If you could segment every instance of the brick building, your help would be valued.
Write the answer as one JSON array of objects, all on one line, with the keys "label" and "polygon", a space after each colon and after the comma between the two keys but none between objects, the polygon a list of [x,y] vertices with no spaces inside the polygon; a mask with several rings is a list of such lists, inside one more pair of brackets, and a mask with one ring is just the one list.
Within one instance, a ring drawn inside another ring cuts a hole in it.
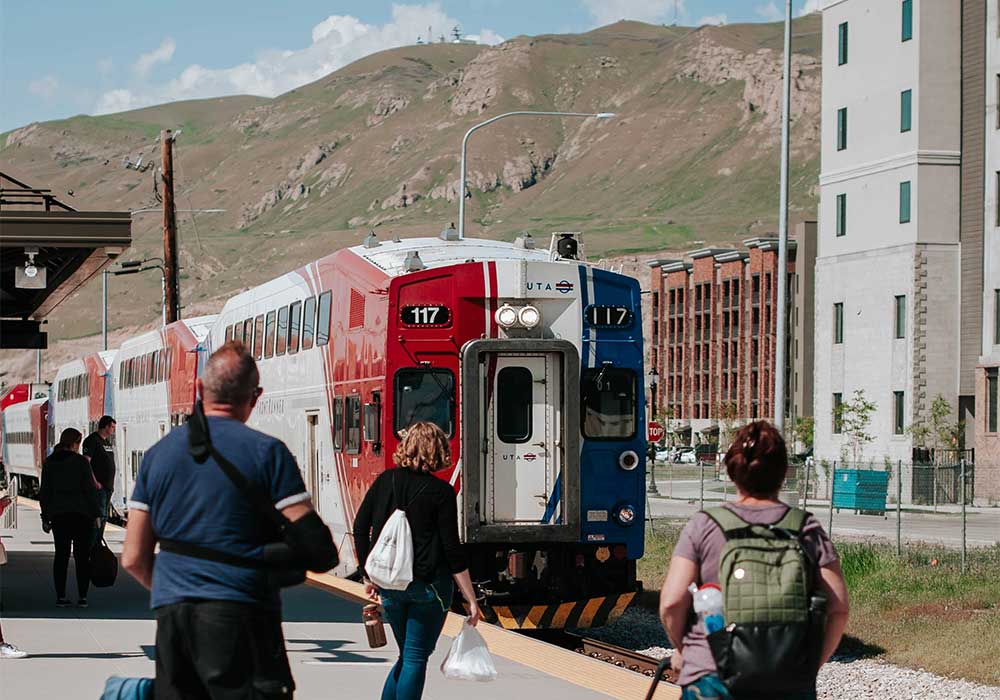
[{"label": "brick building", "polygon": [[[658,383],[652,400],[656,416],[666,416],[673,441],[681,445],[716,441],[721,421],[736,424],[759,418],[774,418],[773,376],[776,333],[778,254],[777,237],[761,237],[744,241],[745,249],[707,248],[691,252],[682,260],[651,260],[652,317],[650,366],[656,368]],[[812,414],[812,270],[815,257],[816,222],[801,223],[789,245],[789,296],[794,300],[789,309],[789,328],[786,424],[791,426],[797,417]]]}]

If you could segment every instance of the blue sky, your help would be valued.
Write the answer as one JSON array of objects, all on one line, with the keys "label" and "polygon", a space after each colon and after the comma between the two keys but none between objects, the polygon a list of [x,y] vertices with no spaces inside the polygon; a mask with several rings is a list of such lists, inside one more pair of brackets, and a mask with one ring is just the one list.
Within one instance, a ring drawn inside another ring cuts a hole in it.
[{"label": "blue sky", "polygon": [[[254,0],[175,0],[159,3],[139,0],[55,1],[29,3],[0,2],[0,132],[36,121],[76,115],[108,113],[181,99],[244,93],[273,96],[318,78],[372,52],[415,42],[431,26],[435,37],[456,25],[488,44],[523,34],[580,32],[624,18],[661,23],[700,24],[768,21],[781,18],[784,0],[453,0],[394,2],[378,0],[298,0],[294,3]],[[814,9],[820,0],[793,0],[795,15]]]}]

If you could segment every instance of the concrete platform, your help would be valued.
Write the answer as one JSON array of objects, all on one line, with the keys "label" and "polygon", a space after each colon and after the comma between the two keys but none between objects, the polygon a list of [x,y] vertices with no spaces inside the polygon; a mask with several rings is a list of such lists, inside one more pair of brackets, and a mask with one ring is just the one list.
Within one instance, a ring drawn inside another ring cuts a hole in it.
[{"label": "concrete platform", "polygon": [[[18,530],[0,532],[9,554],[9,565],[0,568],[0,617],[6,639],[31,654],[22,660],[0,660],[0,698],[97,699],[106,678],[113,675],[152,677],[155,624],[148,606],[148,593],[122,571],[114,588],[90,590],[88,609],[56,609],[51,573],[54,548],[50,537],[41,531],[37,510],[21,504]],[[336,697],[378,698],[384,678],[398,653],[392,639],[385,649],[369,650],[360,620],[360,605],[311,586],[300,586],[284,592],[284,628],[293,673],[297,686],[296,697],[308,700]],[[478,699],[543,698],[547,700],[586,700],[610,697],[494,653],[500,679],[493,683],[481,684],[445,680],[438,670],[451,641],[443,636],[432,658],[424,697],[434,700],[466,700],[472,694]],[[628,672],[580,657],[598,675]],[[119,552],[124,532],[108,530],[107,539],[112,548]],[[75,592],[72,560],[67,589]],[[640,676],[636,688],[646,684]],[[529,659],[531,651],[520,652]]]}]

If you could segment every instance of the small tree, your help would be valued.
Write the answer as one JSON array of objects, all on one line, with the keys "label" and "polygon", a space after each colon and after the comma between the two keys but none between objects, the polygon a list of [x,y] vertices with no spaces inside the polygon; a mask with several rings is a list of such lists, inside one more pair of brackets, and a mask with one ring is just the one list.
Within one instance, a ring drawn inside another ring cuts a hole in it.
[{"label": "small tree", "polygon": [[806,451],[812,449],[814,445],[815,423],[813,416],[801,416],[796,421],[793,430],[794,437],[797,443],[800,443]]},{"label": "small tree", "polygon": [[718,448],[720,452],[727,450],[731,444],[738,430],[738,410],[735,402],[722,402],[717,407],[717,413],[720,426],[719,443]]},{"label": "small tree", "polygon": [[842,403],[836,408],[834,417],[837,422],[846,441],[842,454],[846,462],[846,451],[849,446],[854,464],[861,463],[865,446],[875,440],[874,436],[869,432],[872,416],[877,409],[877,404],[867,399],[864,390],[856,389],[851,399]]},{"label": "small tree", "polygon": [[939,393],[932,403],[930,411],[931,415],[931,430],[936,443],[936,447],[941,450],[950,449],[960,449],[963,443],[964,431],[964,421],[952,421],[952,405]]}]

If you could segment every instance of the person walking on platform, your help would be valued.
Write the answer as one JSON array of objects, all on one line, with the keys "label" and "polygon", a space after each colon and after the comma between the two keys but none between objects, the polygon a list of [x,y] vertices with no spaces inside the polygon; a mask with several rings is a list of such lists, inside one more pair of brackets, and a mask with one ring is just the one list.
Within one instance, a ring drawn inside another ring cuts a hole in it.
[{"label": "person walking on platform", "polygon": [[[294,686],[282,634],[279,586],[303,581],[306,569],[324,572],[337,564],[337,554],[330,531],[314,510],[296,462],[284,442],[245,426],[262,392],[255,360],[242,343],[228,342],[210,357],[196,386],[203,399],[185,425],[173,430],[145,453],[131,497],[122,566],[149,590],[157,624],[155,693],[157,700],[227,700],[241,698],[292,699]],[[272,551],[280,553],[284,568],[268,563]],[[283,533],[274,524],[280,513]]]},{"label": "person walking on platform", "polygon": [[469,605],[469,625],[477,625],[480,615],[464,552],[459,540],[456,495],[450,484],[432,474],[452,465],[447,437],[436,424],[419,421],[408,428],[393,457],[397,467],[383,472],[372,484],[359,508],[354,524],[354,536],[358,560],[362,567],[391,514],[398,508],[405,510],[413,541],[413,582],[404,590],[379,590],[365,577],[366,592],[371,599],[382,604],[399,648],[399,657],[384,683],[381,700],[418,700],[422,696],[428,660],[442,631],[456,583]]},{"label": "person walking on platform", "polygon": [[66,582],[71,544],[75,563],[79,607],[88,607],[87,596],[90,583],[89,558],[93,543],[93,534],[100,510],[98,493],[89,464],[79,453],[83,435],[73,427],[62,431],[58,444],[43,464],[39,497],[43,527],[51,527],[55,543],[55,554],[53,572],[58,607],[67,607],[71,604],[66,595]]},{"label": "person walking on platform", "polygon": [[116,421],[110,415],[104,415],[100,419],[96,430],[84,440],[82,447],[82,454],[89,461],[95,479],[100,486],[98,492],[100,512],[100,524],[98,530],[95,534],[95,545],[103,539],[106,524],[108,519],[111,500],[113,494],[116,472],[114,449],[111,439],[116,429]]},{"label": "person walking on platform", "polygon": [[[0,659],[5,658],[23,658],[27,656],[27,653],[12,644],[6,642],[3,636],[2,627],[0,627]],[[11,504],[12,500],[7,494],[0,498],[0,517],[2,517],[4,511]],[[0,567],[6,563],[7,556],[3,546],[2,541],[0,541]]]},{"label": "person walking on platform", "polygon": [[771,698],[786,700],[816,700],[816,674],[837,648],[848,620],[848,595],[837,552],[815,516],[781,502],[777,497],[789,467],[784,439],[772,425],[761,420],[742,427],[725,457],[727,472],[737,489],[737,500],[695,514],[685,526],[675,547],[660,597],[660,617],[675,649],[671,665],[678,671],[683,700],[741,700]]}]

